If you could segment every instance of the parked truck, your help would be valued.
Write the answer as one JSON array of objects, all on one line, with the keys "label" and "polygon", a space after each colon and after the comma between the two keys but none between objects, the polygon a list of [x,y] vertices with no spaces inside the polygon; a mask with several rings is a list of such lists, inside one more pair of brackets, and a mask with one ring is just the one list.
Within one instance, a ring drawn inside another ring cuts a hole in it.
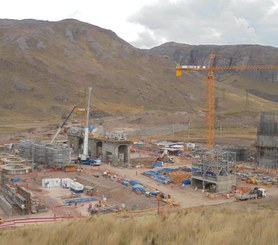
[{"label": "parked truck", "polygon": [[100,166],[102,163],[101,159],[89,159],[89,158],[85,160],[82,160],[79,158],[73,161],[76,163],[78,163],[86,165],[96,166]]},{"label": "parked truck", "polygon": [[248,193],[236,194],[235,196],[236,200],[243,201],[249,200],[252,199],[257,199],[266,197],[266,190],[261,188],[256,187]]}]

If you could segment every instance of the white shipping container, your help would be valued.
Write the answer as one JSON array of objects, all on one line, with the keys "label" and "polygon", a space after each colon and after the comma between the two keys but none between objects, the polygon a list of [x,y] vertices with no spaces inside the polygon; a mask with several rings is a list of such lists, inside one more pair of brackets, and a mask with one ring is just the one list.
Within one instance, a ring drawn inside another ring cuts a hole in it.
[{"label": "white shipping container", "polygon": [[61,179],[59,178],[45,178],[43,179],[42,180],[42,187],[47,188],[53,187],[57,187],[61,186]]},{"label": "white shipping container", "polygon": [[62,178],[61,180],[61,184],[63,188],[70,188],[70,184],[75,181],[71,180],[73,179],[67,178]]}]

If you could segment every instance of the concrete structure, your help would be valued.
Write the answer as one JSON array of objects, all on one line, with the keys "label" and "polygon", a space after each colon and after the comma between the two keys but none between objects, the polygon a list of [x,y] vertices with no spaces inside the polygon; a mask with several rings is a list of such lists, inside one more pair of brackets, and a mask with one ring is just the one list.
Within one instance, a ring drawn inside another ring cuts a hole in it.
[{"label": "concrete structure", "polygon": [[18,175],[24,174],[32,172],[32,168],[31,166],[27,166],[24,164],[5,164],[7,165],[2,165],[1,168],[2,168],[2,172],[3,174]]},{"label": "concrete structure", "polygon": [[208,189],[211,191],[218,193],[226,193],[231,191],[236,184],[236,176],[232,175],[231,173],[236,163],[236,154],[229,152],[224,152],[215,157],[214,156],[214,160],[204,160],[200,162],[193,162],[192,167],[191,180],[192,186],[200,187],[204,189]]},{"label": "concrete structure", "polygon": [[6,216],[7,214],[10,218],[13,214],[13,208],[11,204],[7,201],[6,200],[3,196],[0,196],[0,208],[5,212]]},{"label": "concrete structure", "polygon": [[261,113],[260,122],[258,127],[256,145],[257,154],[256,155],[256,163],[260,166],[266,167],[269,168],[275,168],[275,170],[278,166],[278,111],[273,111],[269,112],[263,112]]},{"label": "concrete structure", "polygon": [[[120,140],[103,138],[99,138],[89,137],[89,156],[93,159],[97,158],[101,158],[103,162],[111,163],[114,165],[127,165],[130,160],[130,147],[133,142],[126,140]],[[73,149],[75,153],[81,153],[83,145],[83,136],[78,134],[68,134],[68,142],[69,146]]]}]

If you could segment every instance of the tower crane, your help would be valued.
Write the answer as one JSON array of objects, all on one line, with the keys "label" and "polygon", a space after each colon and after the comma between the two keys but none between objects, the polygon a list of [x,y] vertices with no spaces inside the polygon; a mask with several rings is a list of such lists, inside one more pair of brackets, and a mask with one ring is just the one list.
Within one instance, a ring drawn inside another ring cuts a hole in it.
[{"label": "tower crane", "polygon": [[278,69],[278,65],[258,65],[250,66],[246,65],[230,66],[214,66],[214,61],[216,56],[220,56],[220,54],[211,53],[210,55],[209,66],[180,65],[176,66],[176,76],[179,77],[182,75],[182,71],[204,71],[209,72],[205,79],[206,83],[207,93],[207,145],[208,149],[212,149],[214,146],[214,79],[216,71],[237,70],[261,70]]}]

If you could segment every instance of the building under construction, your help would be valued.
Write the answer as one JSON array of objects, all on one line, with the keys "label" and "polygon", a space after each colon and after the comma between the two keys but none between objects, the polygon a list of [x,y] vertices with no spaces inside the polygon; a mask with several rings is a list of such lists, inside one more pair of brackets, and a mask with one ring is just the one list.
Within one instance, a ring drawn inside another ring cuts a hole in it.
[{"label": "building under construction", "polygon": [[212,192],[223,193],[230,192],[236,184],[236,177],[232,173],[236,163],[236,154],[232,152],[222,152],[212,156],[206,156],[204,160],[198,161],[192,163],[192,176],[191,174],[192,185],[196,187],[200,187],[204,189],[210,190]]},{"label": "building under construction", "polygon": [[256,146],[257,152],[256,163],[260,166],[268,168],[277,168],[278,166],[278,111],[272,111],[268,112],[262,112],[260,118],[260,120],[257,132],[257,137]]}]

